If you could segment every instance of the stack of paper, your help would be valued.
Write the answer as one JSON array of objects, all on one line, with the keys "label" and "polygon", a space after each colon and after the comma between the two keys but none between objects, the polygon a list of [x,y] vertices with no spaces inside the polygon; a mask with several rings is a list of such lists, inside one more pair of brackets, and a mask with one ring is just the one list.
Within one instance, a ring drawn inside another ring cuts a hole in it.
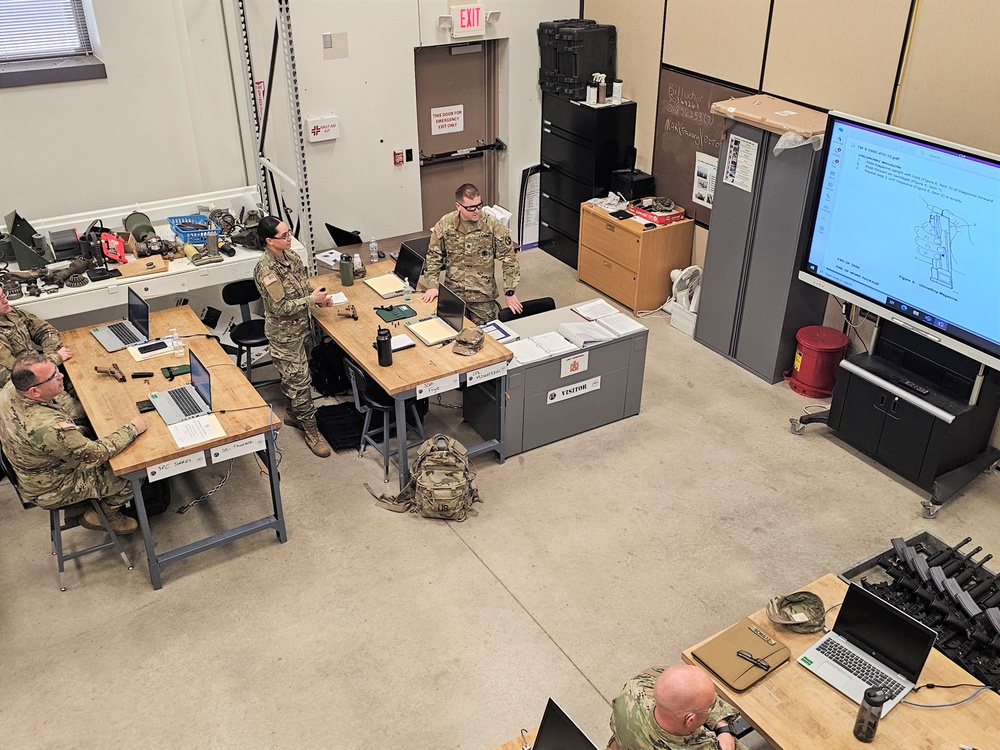
[{"label": "stack of paper", "polygon": [[549,353],[531,339],[523,339],[506,344],[507,348],[513,353],[515,359],[522,364],[526,364],[546,359],[549,357]]},{"label": "stack of paper", "polygon": [[338,249],[334,249],[315,254],[315,259],[335,269],[337,268],[341,257],[343,255],[343,251]]},{"label": "stack of paper", "polygon": [[600,318],[595,322],[613,333],[617,336],[621,336],[638,331],[645,330],[645,326],[640,323],[629,316],[621,313]]},{"label": "stack of paper", "polygon": [[577,323],[561,323],[558,330],[561,335],[578,346],[583,347],[593,344],[611,340],[618,336],[612,331],[601,326],[594,322],[581,322]]},{"label": "stack of paper", "polygon": [[592,321],[610,315],[617,314],[621,312],[602,299],[599,298],[571,307],[574,312],[586,319]]},{"label": "stack of paper", "polygon": [[576,351],[578,347],[556,332],[546,332],[532,337],[532,340],[551,355],[558,355]]}]

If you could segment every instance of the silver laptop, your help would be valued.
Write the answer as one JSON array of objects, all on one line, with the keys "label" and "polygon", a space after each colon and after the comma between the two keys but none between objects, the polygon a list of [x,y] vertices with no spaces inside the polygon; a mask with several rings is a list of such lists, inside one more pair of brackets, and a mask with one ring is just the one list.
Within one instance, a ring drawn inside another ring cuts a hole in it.
[{"label": "silver laptop", "polygon": [[549,697],[532,750],[599,750],[596,746],[562,709]]},{"label": "silver laptop", "polygon": [[798,658],[799,663],[857,703],[861,703],[865,690],[871,687],[881,687],[889,698],[883,708],[883,716],[897,705],[912,689],[935,642],[936,632],[859,585],[851,583],[833,629]]},{"label": "silver laptop", "polygon": [[127,319],[116,323],[92,328],[91,332],[108,352],[115,352],[130,346],[146,343],[149,339],[149,305],[129,286],[128,291]]},{"label": "silver laptop", "polygon": [[211,413],[211,381],[208,369],[198,358],[194,352],[190,350],[190,364],[191,384],[161,392],[149,393],[150,400],[167,425],[172,425],[193,418]]},{"label": "silver laptop", "polygon": [[363,282],[386,299],[403,296],[406,282],[408,280],[411,288],[415,290],[424,267],[424,258],[404,243],[400,250],[393,272],[385,275],[371,278],[366,278]]},{"label": "silver laptop", "polygon": [[465,302],[446,286],[441,284],[439,290],[436,314],[415,320],[409,320],[405,324],[409,331],[415,335],[425,344],[429,346],[444,344],[454,339],[463,328],[465,315]]}]

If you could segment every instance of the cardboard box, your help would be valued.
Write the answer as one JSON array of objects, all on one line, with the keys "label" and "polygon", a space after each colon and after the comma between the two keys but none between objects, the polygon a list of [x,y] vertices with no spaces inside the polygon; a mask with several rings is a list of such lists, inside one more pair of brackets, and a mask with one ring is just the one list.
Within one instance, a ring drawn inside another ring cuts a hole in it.
[{"label": "cardboard box", "polygon": [[641,205],[645,199],[637,199],[629,202],[627,206],[627,210],[635,215],[648,221],[659,225],[663,225],[680,221],[686,218],[685,209],[675,204],[674,209],[668,212],[654,211],[649,210]]},{"label": "cardboard box", "polygon": [[790,132],[796,133],[806,138],[826,132],[827,113],[767,95],[761,94],[752,96],[731,99],[713,103],[711,107],[711,112],[779,134]]}]

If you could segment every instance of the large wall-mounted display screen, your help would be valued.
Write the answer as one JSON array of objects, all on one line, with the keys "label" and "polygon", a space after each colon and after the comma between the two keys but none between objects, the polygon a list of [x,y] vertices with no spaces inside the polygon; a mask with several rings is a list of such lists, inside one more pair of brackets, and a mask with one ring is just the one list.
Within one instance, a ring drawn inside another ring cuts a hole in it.
[{"label": "large wall-mounted display screen", "polygon": [[800,279],[1000,370],[1000,157],[833,111],[829,117],[809,251],[799,275]]}]

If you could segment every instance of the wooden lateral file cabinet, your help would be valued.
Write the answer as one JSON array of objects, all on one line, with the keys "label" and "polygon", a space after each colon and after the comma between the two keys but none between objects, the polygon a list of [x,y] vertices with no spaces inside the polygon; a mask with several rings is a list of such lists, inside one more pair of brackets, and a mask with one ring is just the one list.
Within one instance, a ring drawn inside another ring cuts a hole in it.
[{"label": "wooden lateral file cabinet", "polygon": [[694,220],[686,219],[652,229],[644,229],[642,224],[630,219],[620,220],[613,218],[606,210],[589,203],[581,205],[579,239],[578,279],[633,310],[650,310],[660,307],[669,297],[671,288],[670,271],[690,266],[693,238]]}]

